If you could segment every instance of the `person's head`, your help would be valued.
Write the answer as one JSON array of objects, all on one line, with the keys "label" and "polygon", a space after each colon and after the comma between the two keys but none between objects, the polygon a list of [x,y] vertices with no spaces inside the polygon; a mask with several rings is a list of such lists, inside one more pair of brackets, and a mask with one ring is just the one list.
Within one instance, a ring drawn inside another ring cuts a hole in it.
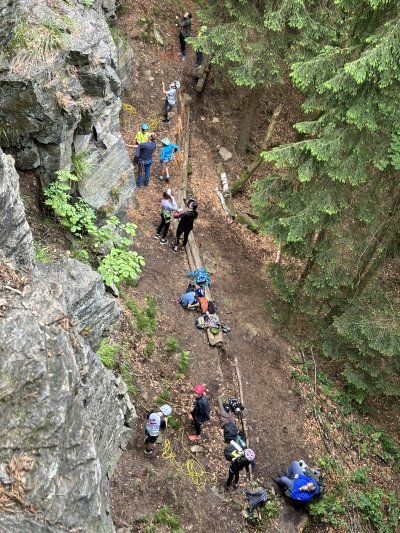
[{"label": "person's head", "polygon": [[178,90],[180,87],[180,82],[177,80],[173,80],[175,81],[171,82],[170,86],[169,86],[170,88]]},{"label": "person's head", "polygon": [[156,139],[156,135],[155,133],[151,133],[149,139],[154,142]]},{"label": "person's head", "polygon": [[142,123],[141,126],[141,130],[144,132],[149,130],[149,127],[147,123]]},{"label": "person's head", "polygon": [[251,462],[252,461],[255,459],[255,453],[252,449],[248,448],[247,447],[244,451],[244,456],[247,460]]},{"label": "person's head", "polygon": [[198,384],[193,389],[194,392],[197,397],[198,397],[202,396],[205,392],[205,388],[204,385]]},{"label": "person's head", "polygon": [[171,198],[171,195],[166,191],[164,191],[163,194],[163,199],[167,200]]},{"label": "person's head", "polygon": [[189,208],[190,206],[192,210],[195,211],[197,210],[198,206],[198,204],[194,201],[190,204]]},{"label": "person's head", "polygon": [[317,488],[315,484],[311,482],[310,482],[305,485],[303,485],[300,489],[300,490],[310,492],[314,492],[316,489]]},{"label": "person's head", "polygon": [[192,18],[192,14],[190,12],[186,12],[184,15],[184,18],[188,18],[190,19]]}]

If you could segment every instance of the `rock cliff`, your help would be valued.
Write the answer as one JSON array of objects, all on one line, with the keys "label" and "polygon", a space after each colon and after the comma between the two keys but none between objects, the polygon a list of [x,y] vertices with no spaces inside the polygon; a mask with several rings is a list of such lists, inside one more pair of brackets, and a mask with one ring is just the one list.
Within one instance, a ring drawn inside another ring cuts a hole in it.
[{"label": "rock cliff", "polygon": [[[10,157],[0,151],[0,371],[0,532],[42,532],[57,533],[63,531],[107,533],[114,531],[108,503],[108,480],[129,438],[136,415],[123,382],[103,366],[95,352],[103,335],[113,326],[120,312],[116,299],[105,293],[100,276],[89,267],[74,260],[64,260],[38,269],[32,261],[32,238],[18,193],[17,176]],[[2,472],[11,477],[8,484]]]},{"label": "rock cliff", "polygon": [[80,1],[76,0],[16,0],[12,2],[0,0],[0,41],[1,45],[0,60],[0,146],[14,157],[18,169],[34,169],[45,184],[54,178],[55,171],[67,167],[73,169],[77,164],[77,157],[83,157],[91,170],[79,180],[79,193],[93,208],[115,213],[123,218],[134,187],[133,169],[121,135],[119,122],[121,85],[119,73],[126,84],[133,55],[127,44],[120,40],[116,49],[107,21],[115,18],[115,0]]}]

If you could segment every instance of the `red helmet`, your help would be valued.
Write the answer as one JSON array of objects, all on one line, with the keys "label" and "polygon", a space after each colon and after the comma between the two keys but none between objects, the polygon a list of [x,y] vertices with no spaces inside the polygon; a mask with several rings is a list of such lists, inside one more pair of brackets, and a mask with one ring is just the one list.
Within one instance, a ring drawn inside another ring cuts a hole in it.
[{"label": "red helmet", "polygon": [[200,395],[204,394],[205,390],[206,390],[204,386],[200,384],[199,384],[194,387],[193,391]]}]

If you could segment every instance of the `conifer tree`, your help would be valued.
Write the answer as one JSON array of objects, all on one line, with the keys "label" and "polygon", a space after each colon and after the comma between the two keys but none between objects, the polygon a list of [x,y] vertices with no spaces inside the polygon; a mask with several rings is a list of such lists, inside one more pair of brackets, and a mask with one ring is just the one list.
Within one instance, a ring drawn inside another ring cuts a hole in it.
[{"label": "conifer tree", "polygon": [[[297,124],[296,129],[305,137],[301,141],[276,148],[265,154],[266,160],[275,162],[278,172],[257,183],[254,201],[264,231],[274,236],[286,257],[281,265],[274,265],[272,272],[274,282],[284,299],[307,307],[313,314],[324,312],[333,323],[330,333],[335,332],[342,346],[340,356],[346,362],[344,374],[351,385],[366,384],[373,390],[374,374],[384,376],[385,358],[397,359],[377,342],[372,346],[365,337],[366,324],[377,332],[387,310],[384,296],[376,306],[376,314],[369,313],[365,303],[372,283],[378,283],[385,267],[392,261],[398,250],[400,213],[400,112],[398,104],[400,85],[400,4],[393,0],[341,0],[335,4],[341,9],[341,29],[339,42],[322,43],[314,52],[314,56],[295,63],[292,67],[292,80],[307,95],[302,108],[310,115],[310,120]],[[358,313],[360,328],[352,320],[354,313]]]}]

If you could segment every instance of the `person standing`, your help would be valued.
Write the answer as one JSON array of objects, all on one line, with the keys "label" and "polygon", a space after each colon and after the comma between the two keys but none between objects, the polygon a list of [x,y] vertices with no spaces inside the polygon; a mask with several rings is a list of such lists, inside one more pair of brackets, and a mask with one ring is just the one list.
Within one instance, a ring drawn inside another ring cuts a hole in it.
[{"label": "person standing", "polygon": [[160,163],[161,167],[159,179],[161,180],[165,179],[168,184],[170,178],[168,164],[173,160],[173,154],[177,152],[180,149],[177,145],[170,142],[169,138],[165,138],[161,140],[162,148],[160,158]]},{"label": "person standing", "polygon": [[160,429],[165,429],[166,425],[165,420],[161,417],[159,413],[153,411],[147,414],[147,420],[145,428],[145,454],[147,455],[154,454],[155,448],[155,443],[159,435]]},{"label": "person standing", "polygon": [[177,90],[179,90],[180,86],[180,82],[176,80],[169,85],[168,90],[165,90],[164,82],[162,82],[162,90],[164,95],[166,96],[165,101],[165,106],[163,123],[168,124],[170,123],[170,119],[172,115],[172,111],[176,103],[177,94]]},{"label": "person standing", "polygon": [[167,237],[170,224],[173,212],[177,210],[177,205],[173,195],[171,189],[169,189],[163,193],[163,197],[161,201],[161,222],[154,237],[157,239],[160,239],[160,244],[167,244]]},{"label": "person standing", "polygon": [[177,226],[175,245],[173,249],[174,253],[178,252],[180,239],[183,233],[183,241],[181,251],[184,251],[188,241],[189,235],[193,228],[194,221],[198,216],[197,208],[198,204],[193,199],[189,199],[187,203],[188,209],[175,215],[175,218],[179,219],[178,228]]},{"label": "person standing", "polygon": [[147,142],[141,143],[138,146],[139,153],[138,158],[138,175],[136,184],[137,188],[141,188],[142,182],[146,186],[148,186],[150,181],[150,171],[153,161],[152,157],[153,153],[156,148],[156,136],[153,132],[149,137],[149,139]]},{"label": "person standing", "polygon": [[147,123],[142,123],[140,127],[140,130],[136,133],[135,140],[135,153],[133,162],[137,164],[139,157],[139,144],[144,143],[148,141],[150,136],[149,127]]},{"label": "person standing", "polygon": [[192,15],[190,12],[186,12],[180,21],[178,16],[176,16],[177,21],[176,25],[180,28],[179,36],[180,46],[180,56],[182,61],[185,61],[186,55],[186,38],[191,35],[191,21]]},{"label": "person standing", "polygon": [[195,435],[190,435],[189,438],[192,441],[197,441],[201,439],[201,428],[202,424],[210,419],[210,409],[208,399],[205,394],[205,386],[200,384],[195,386],[193,390],[195,394],[195,401],[193,409],[188,417],[193,421],[195,429]]},{"label": "person standing", "polygon": [[243,455],[241,455],[232,461],[232,463],[229,469],[228,477],[224,484],[225,489],[229,490],[233,480],[234,482],[233,487],[234,489],[238,488],[239,482],[239,474],[241,470],[245,468],[248,470],[250,464],[254,461],[255,457],[254,451],[249,448],[246,448],[243,453]]}]

